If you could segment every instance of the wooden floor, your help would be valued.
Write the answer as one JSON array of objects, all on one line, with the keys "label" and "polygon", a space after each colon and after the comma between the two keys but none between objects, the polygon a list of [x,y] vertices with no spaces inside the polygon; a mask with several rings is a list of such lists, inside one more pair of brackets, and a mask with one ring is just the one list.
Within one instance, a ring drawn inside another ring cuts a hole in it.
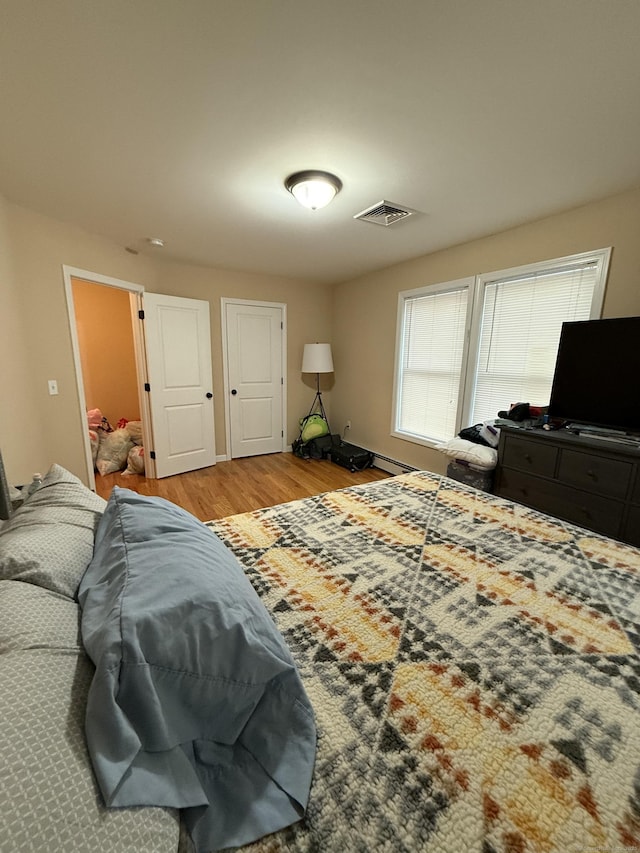
[{"label": "wooden floor", "polygon": [[148,479],[140,475],[126,475],[121,472],[104,476],[96,473],[96,492],[107,500],[114,485],[133,490],[144,495],[159,496],[179,505],[203,521],[219,518],[301,498],[352,485],[384,479],[391,475],[379,469],[371,468],[361,472],[352,473],[327,460],[302,460],[290,453],[279,453],[232,460],[192,472],[161,479]]}]

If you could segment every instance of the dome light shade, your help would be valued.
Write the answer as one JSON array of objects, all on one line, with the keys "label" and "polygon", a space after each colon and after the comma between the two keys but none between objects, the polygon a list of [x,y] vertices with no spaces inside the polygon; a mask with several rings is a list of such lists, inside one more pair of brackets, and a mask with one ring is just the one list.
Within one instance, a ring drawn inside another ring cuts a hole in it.
[{"label": "dome light shade", "polygon": [[302,205],[313,210],[322,208],[329,204],[342,187],[342,183],[338,177],[328,172],[309,170],[293,174],[286,179],[285,187],[298,201]]}]

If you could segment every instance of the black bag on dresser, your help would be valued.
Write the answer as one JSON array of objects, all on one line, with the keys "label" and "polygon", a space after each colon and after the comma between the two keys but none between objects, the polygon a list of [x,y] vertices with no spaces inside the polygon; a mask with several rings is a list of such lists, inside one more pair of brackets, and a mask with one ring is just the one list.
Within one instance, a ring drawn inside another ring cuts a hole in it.
[{"label": "black bag on dresser", "polygon": [[338,443],[334,443],[329,452],[331,461],[354,472],[363,470],[373,465],[374,457],[373,453],[352,444],[341,441]]}]

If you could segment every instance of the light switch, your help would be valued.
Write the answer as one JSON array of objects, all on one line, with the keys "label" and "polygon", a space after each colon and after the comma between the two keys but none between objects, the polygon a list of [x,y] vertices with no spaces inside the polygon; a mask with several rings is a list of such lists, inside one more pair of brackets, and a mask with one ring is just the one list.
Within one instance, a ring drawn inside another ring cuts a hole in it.
[{"label": "light switch", "polygon": [[48,382],[49,394],[52,395],[58,395],[58,391],[57,380],[53,379],[49,379]]}]

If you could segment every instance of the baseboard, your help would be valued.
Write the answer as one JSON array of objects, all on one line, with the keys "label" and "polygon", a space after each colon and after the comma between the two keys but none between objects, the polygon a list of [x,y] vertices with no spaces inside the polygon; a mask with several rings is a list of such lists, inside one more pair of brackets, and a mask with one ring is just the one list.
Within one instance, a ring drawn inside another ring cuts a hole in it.
[{"label": "baseboard", "polygon": [[375,467],[392,474],[396,475],[418,470],[415,467],[391,458],[378,454],[374,452],[374,460],[373,465]]},{"label": "baseboard", "polygon": [[[229,461],[229,456],[225,454],[221,454],[216,456],[216,463],[220,462]],[[287,445],[282,452],[292,452],[292,448],[291,445]]]},{"label": "baseboard", "polygon": [[[406,473],[419,470],[415,467],[407,464],[379,454],[374,452],[374,459],[373,466],[394,475]],[[217,455],[215,463],[227,461],[228,455]],[[292,449],[291,445],[287,445],[282,452],[292,453]]]}]

